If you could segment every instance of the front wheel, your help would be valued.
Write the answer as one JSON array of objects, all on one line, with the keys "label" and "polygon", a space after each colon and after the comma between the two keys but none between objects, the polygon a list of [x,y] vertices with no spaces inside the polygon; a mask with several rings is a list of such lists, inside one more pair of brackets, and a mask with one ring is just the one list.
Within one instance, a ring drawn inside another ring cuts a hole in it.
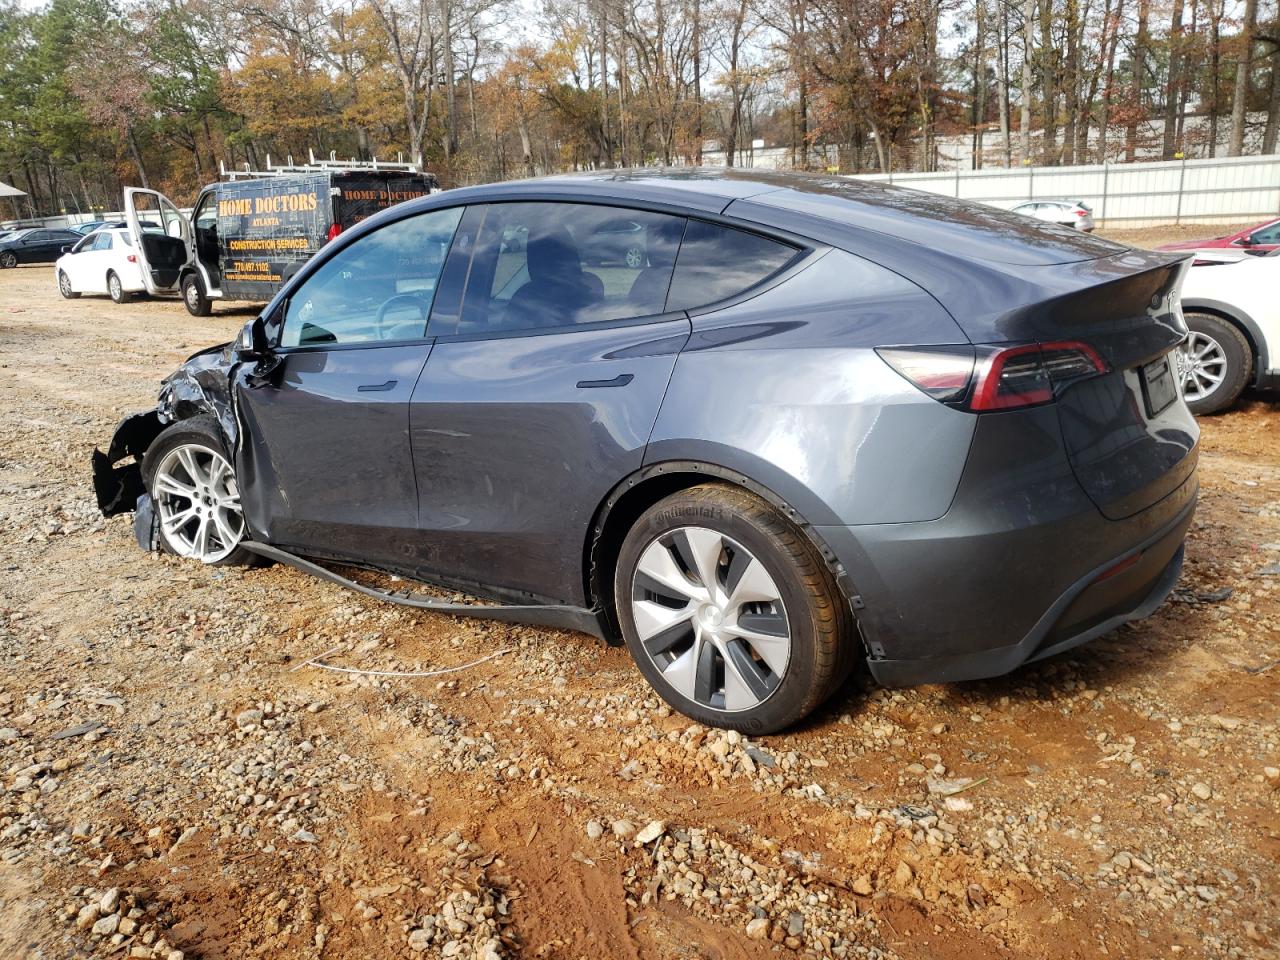
[{"label": "front wheel", "polygon": [[234,468],[216,423],[207,416],[176,422],[161,433],[147,450],[143,465],[143,475],[155,509],[161,547],[167,552],[212,565],[254,565],[257,556],[240,546],[247,535]]},{"label": "front wheel", "polygon": [[827,565],[804,534],[770,505],[743,490],[719,484],[707,484],[671,495],[643,514],[625,538],[618,559],[614,584],[618,619],[632,657],[651,685],[671,706],[700,723],[756,734],[775,732],[800,720],[830,695],[847,674],[853,658],[850,616]]},{"label": "front wheel", "polygon": [[211,302],[207,295],[200,277],[195,274],[188,274],[182,281],[182,296],[189,314],[200,317],[209,316],[211,312]]},{"label": "front wheel", "polygon": [[1212,314],[1186,312],[1185,319],[1190,333],[1178,351],[1176,359],[1182,382],[1183,395],[1192,414],[1199,415],[1216,413],[1233,405],[1245,387],[1252,373],[1252,351],[1243,334],[1233,325]]},{"label": "front wheel", "polygon": [[124,290],[122,283],[118,275],[113,271],[108,274],[107,279],[108,292],[112,301],[118,304],[122,304],[128,302],[130,298],[130,294]]},{"label": "front wheel", "polygon": [[15,268],[18,264],[18,257],[11,251],[6,251],[0,254],[0,268]]},{"label": "front wheel", "polygon": [[80,297],[80,293],[73,290],[70,280],[65,271],[59,271],[58,276],[58,284],[59,290],[62,296],[67,299],[74,299]]}]

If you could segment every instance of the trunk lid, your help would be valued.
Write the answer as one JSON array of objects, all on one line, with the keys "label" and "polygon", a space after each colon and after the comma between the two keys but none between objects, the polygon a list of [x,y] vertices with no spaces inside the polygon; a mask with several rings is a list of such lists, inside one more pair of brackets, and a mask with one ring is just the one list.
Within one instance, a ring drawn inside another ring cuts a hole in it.
[{"label": "trunk lid", "polygon": [[1182,397],[1174,350],[1187,333],[1178,298],[1187,259],[1136,253],[1074,266],[1076,288],[1029,308],[1016,328],[1019,337],[1041,341],[1076,339],[1094,348],[1110,368],[1105,374],[1065,385],[1055,399],[1069,461],[1081,486],[1105,516],[1116,521],[1134,515],[1176,490],[1196,469],[1198,428]]}]

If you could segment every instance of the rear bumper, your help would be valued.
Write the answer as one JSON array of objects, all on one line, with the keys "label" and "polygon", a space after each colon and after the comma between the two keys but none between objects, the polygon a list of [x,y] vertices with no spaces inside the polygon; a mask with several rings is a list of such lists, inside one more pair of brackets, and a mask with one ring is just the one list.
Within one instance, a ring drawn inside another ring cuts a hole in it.
[{"label": "rear bumper", "polygon": [[1193,446],[1178,468],[1185,480],[1156,502],[1123,519],[1108,520],[1082,489],[1065,454],[1055,411],[1051,406],[979,418],[965,471],[947,514],[929,522],[815,527],[842,565],[850,591],[858,596],[856,615],[874,677],[889,685],[960,680],[1003,674],[1027,661],[1061,651],[1151,612],[1171,590],[1181,566],[1181,546],[1194,512],[1198,486],[1194,465],[1198,450]]},{"label": "rear bumper", "polygon": [[[970,680],[1003,675],[1025,663],[1055,655],[1109,633],[1125,623],[1149,616],[1162,604],[1177,583],[1183,566],[1185,536],[1196,506],[1193,498],[1171,525],[1153,539],[1101,566],[1078,580],[1056,600],[1021,641],[1006,646],[944,656],[914,659],[870,659],[869,667],[876,681],[885,686],[896,687],[926,683]],[[1118,566],[1124,568],[1108,577],[1106,573]]]}]

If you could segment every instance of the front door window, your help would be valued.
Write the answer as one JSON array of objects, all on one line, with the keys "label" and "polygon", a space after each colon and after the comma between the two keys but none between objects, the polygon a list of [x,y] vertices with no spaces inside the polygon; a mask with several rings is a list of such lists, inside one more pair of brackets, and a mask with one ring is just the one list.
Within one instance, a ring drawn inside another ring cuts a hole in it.
[{"label": "front door window", "polygon": [[423,338],[438,279],[464,208],[458,207],[428,212],[393,222],[347,246],[320,266],[289,299],[280,344],[285,347],[350,344]]}]

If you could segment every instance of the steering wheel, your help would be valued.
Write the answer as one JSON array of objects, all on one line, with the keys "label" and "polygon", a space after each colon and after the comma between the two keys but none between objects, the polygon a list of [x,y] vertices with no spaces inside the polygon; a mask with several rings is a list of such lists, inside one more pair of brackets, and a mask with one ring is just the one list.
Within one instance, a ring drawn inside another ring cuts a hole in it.
[{"label": "steering wheel", "polygon": [[426,305],[421,297],[411,294],[399,294],[388,299],[379,307],[375,320],[376,331],[380,340],[385,339],[385,317],[389,309],[400,303],[406,303],[417,307],[425,330],[427,319],[427,310]]}]

